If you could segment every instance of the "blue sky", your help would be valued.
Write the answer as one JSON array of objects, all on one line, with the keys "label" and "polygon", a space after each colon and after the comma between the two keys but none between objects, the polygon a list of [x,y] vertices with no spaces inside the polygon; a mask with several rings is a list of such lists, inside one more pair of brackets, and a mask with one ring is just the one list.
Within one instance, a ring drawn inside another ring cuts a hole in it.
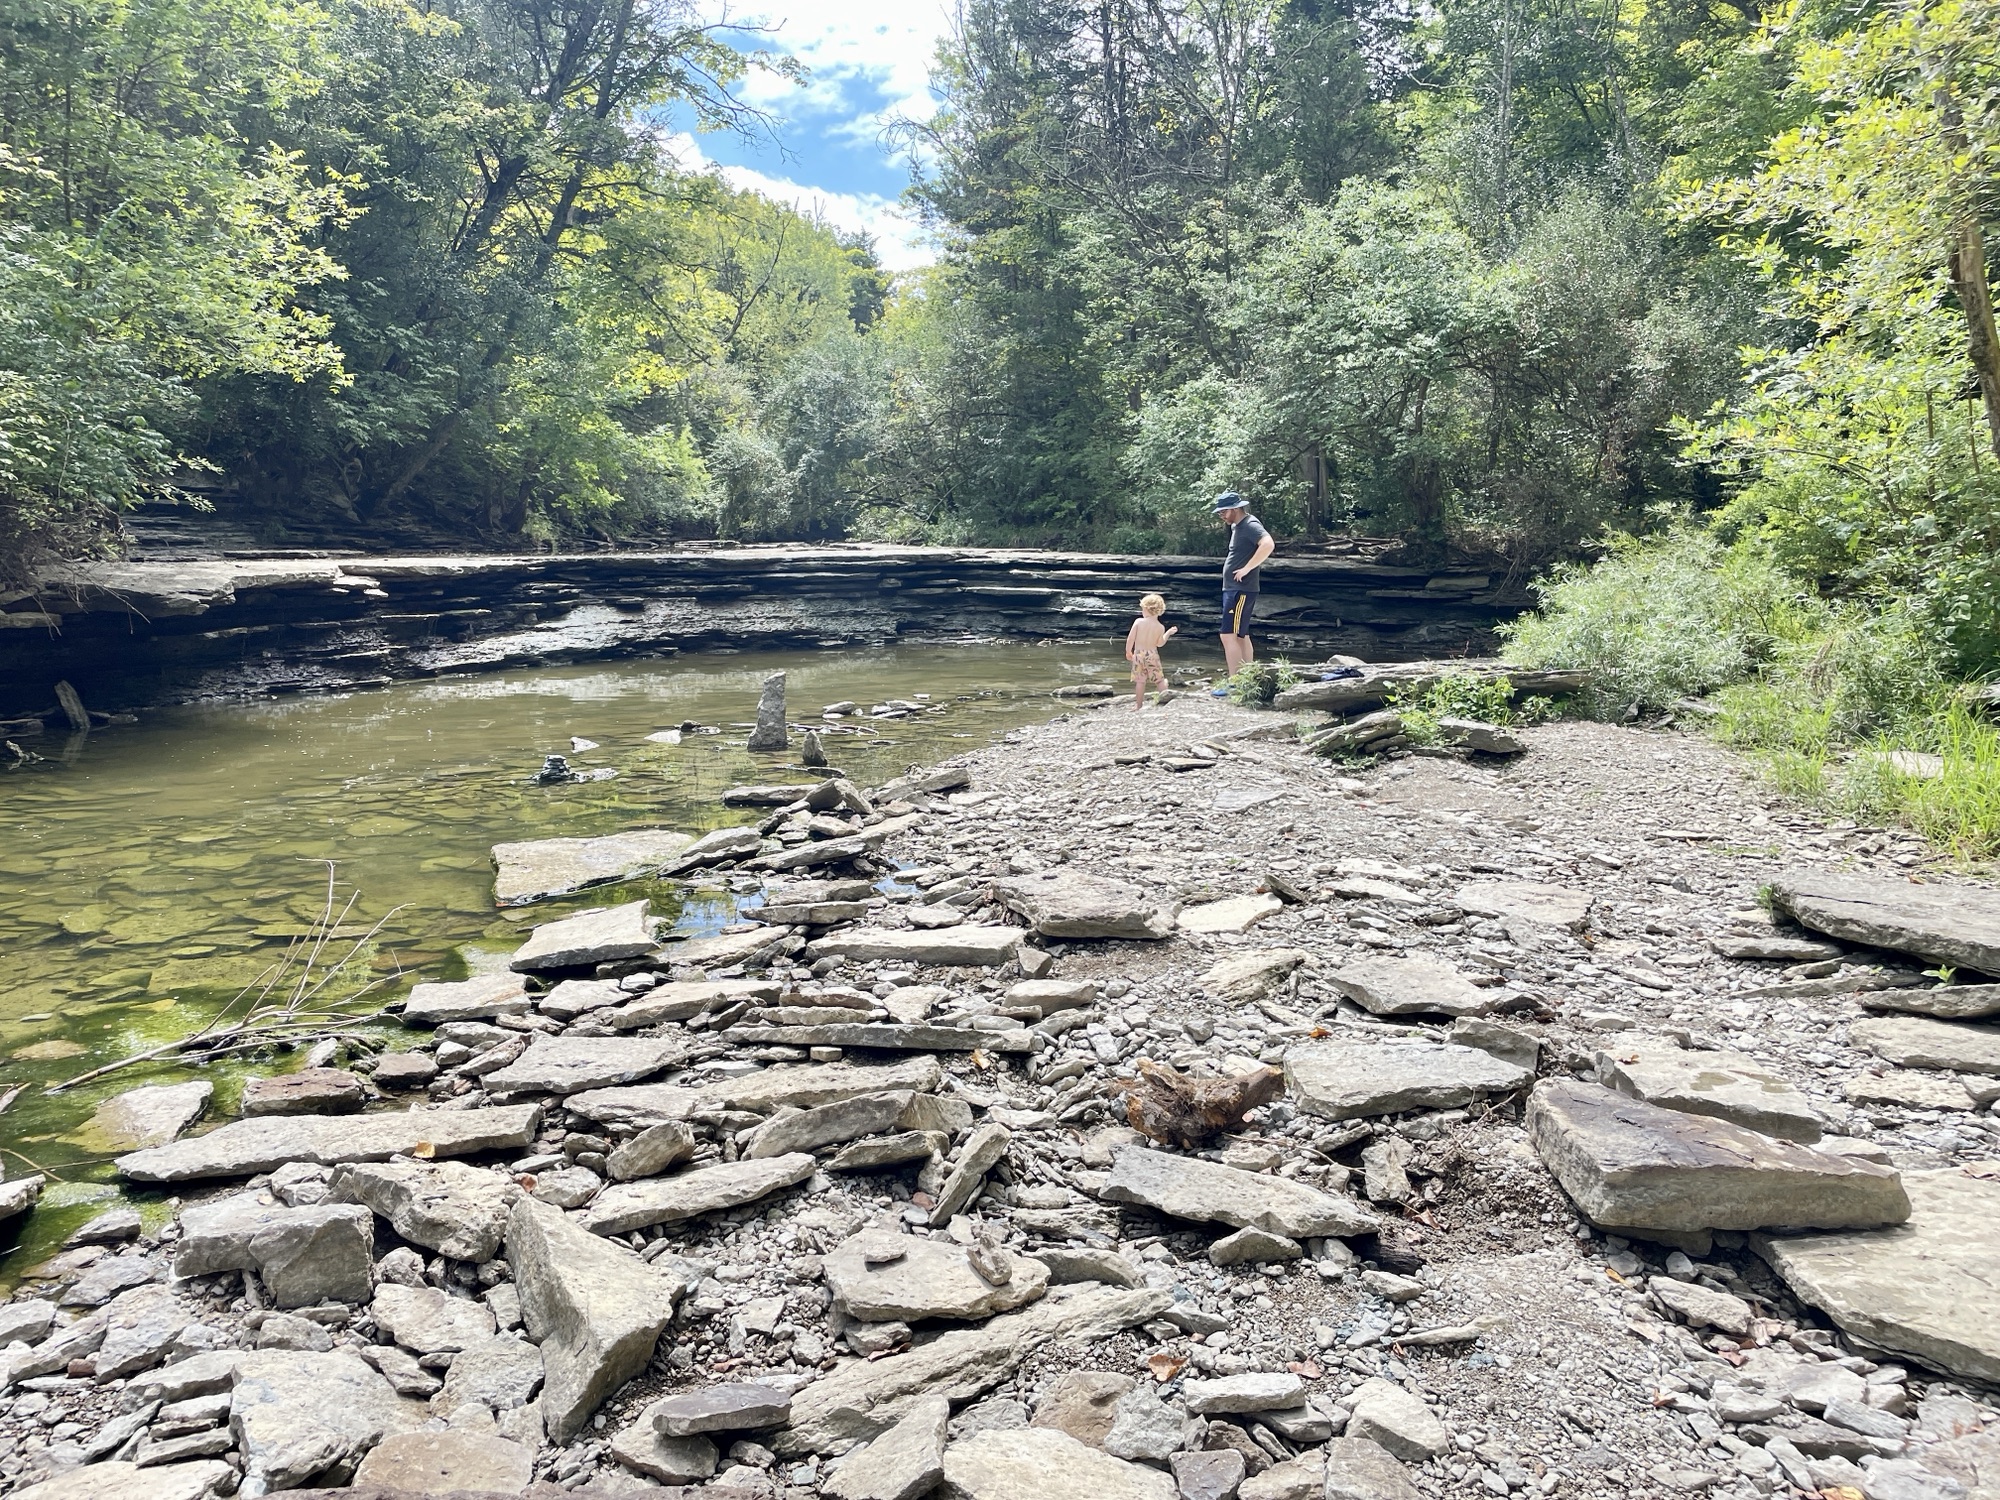
[{"label": "blue sky", "polygon": [[926,119],[935,105],[928,89],[928,66],[949,19],[942,0],[754,0],[747,6],[729,5],[727,19],[759,30],[736,37],[745,50],[762,49],[794,58],[810,72],[803,85],[755,72],[740,91],[745,100],[774,117],[770,134],[749,141],[727,133],[678,137],[676,146],[687,165],[713,164],[732,185],[761,192],[845,227],[874,235],[881,258],[892,270],[921,265],[933,258],[914,221],[897,203],[909,177],[894,147],[880,139],[885,122],[901,118]]}]

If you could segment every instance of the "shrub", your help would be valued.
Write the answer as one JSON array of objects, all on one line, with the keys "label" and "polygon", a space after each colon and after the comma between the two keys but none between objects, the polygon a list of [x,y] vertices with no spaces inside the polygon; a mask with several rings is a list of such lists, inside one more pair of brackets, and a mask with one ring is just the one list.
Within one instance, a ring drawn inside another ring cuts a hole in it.
[{"label": "shrub", "polygon": [[1242,668],[1229,680],[1228,688],[1230,700],[1244,707],[1261,708],[1270,707],[1278,693],[1296,684],[1301,680],[1298,672],[1283,657],[1269,661],[1253,661]]}]

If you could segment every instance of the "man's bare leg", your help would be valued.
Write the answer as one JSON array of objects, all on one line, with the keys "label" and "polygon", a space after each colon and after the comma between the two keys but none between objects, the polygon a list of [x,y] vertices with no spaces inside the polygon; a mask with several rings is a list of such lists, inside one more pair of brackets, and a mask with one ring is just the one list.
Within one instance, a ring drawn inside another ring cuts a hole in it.
[{"label": "man's bare leg", "polygon": [[1238,638],[1239,658],[1239,667],[1250,663],[1255,660],[1254,641],[1246,635]]},{"label": "man's bare leg", "polygon": [[1225,658],[1225,677],[1233,676],[1241,664],[1241,638],[1225,633],[1220,636]]}]

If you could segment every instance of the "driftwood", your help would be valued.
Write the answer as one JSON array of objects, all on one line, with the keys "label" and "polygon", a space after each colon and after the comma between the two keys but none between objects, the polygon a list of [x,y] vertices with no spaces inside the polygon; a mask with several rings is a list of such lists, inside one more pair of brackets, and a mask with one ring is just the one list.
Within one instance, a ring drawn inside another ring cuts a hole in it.
[{"label": "driftwood", "polygon": [[1166,1065],[1142,1058],[1137,1064],[1141,1077],[1136,1083],[1114,1083],[1113,1088],[1124,1095],[1126,1118],[1132,1127],[1155,1141],[1187,1148],[1203,1145],[1216,1135],[1240,1127],[1245,1113],[1276,1098],[1283,1090],[1283,1072],[1273,1067],[1260,1067],[1228,1079],[1210,1080],[1191,1078]]},{"label": "driftwood", "polygon": [[1514,667],[1496,661],[1469,661],[1419,662],[1364,666],[1357,675],[1324,682],[1306,681],[1277,694],[1274,706],[1280,710],[1319,709],[1342,713],[1381,705],[1393,694],[1418,695],[1446,677],[1463,677],[1483,683],[1507,678],[1515,696],[1537,695],[1554,696],[1575,692],[1586,686],[1589,674],[1579,671],[1543,670]]}]

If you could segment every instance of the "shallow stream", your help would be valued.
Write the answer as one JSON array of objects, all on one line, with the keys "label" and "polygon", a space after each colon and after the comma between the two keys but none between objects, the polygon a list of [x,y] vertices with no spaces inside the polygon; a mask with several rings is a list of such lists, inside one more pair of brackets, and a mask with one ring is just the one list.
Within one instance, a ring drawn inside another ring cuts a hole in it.
[{"label": "shallow stream", "polygon": [[[604,900],[602,893],[502,914],[493,908],[489,849],[494,842],[659,826],[694,832],[750,820],[754,812],[721,807],[719,793],[738,782],[804,779],[795,754],[749,753],[744,736],[765,673],[786,670],[793,722],[816,722],[823,706],[853,699],[864,712],[825,737],[832,763],[866,785],[990,742],[1061,707],[1051,689],[1101,677],[1120,683],[1124,663],[1106,647],[980,646],[789,654],[762,653],[568,667],[408,683],[364,693],[161,710],[137,726],[35,745],[45,762],[0,776],[0,1099],[19,1087],[0,1120],[5,1177],[41,1170],[52,1176],[38,1211],[0,1230],[0,1248],[22,1237],[0,1274],[44,1254],[114,1191],[104,1151],[84,1126],[98,1101],[136,1085],[209,1076],[218,1086],[213,1115],[232,1113],[241,1076],[275,1064],[219,1064],[194,1074],[182,1060],[126,1068],[90,1085],[51,1095],[44,1086],[190,1034],[283,961],[326,918],[331,861],[335,930],[316,971],[353,952],[326,992],[396,998],[418,979],[450,979],[499,964],[530,923]],[[728,908],[664,884],[643,887],[658,911],[695,930],[720,924]],[[563,753],[578,771],[617,774],[576,784],[539,787],[528,780],[549,753]],[[926,696],[926,712],[895,720],[865,717],[871,705]],[[721,733],[671,733],[686,720]]]}]

